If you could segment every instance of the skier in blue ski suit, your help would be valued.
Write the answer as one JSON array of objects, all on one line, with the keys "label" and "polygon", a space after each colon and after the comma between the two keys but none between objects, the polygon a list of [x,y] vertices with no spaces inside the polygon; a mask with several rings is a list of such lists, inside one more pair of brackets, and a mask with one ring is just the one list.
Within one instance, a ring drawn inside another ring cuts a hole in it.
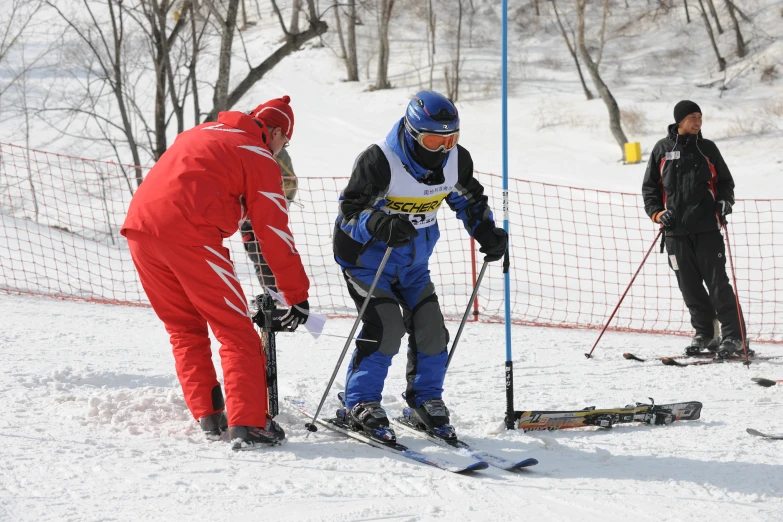
[{"label": "skier in blue ski suit", "polygon": [[359,310],[364,301],[387,248],[393,249],[362,319],[363,323],[346,379],[344,416],[357,428],[386,439],[394,438],[385,412],[380,404],[384,382],[394,355],[398,353],[403,335],[408,334],[408,355],[406,400],[412,411],[410,418],[419,427],[444,438],[455,437],[442,396],[446,368],[448,335],[427,264],[440,235],[437,219],[438,210],[444,200],[463,223],[468,233],[478,241],[487,262],[503,258],[507,245],[507,234],[496,226],[482,186],[473,176],[473,163],[468,151],[457,144],[459,133],[459,117],[456,107],[448,98],[433,91],[421,91],[409,103],[405,116],[395,123],[388,135],[362,152],[356,160],[350,180],[340,196],[333,243],[335,259],[340,264],[350,294]]}]

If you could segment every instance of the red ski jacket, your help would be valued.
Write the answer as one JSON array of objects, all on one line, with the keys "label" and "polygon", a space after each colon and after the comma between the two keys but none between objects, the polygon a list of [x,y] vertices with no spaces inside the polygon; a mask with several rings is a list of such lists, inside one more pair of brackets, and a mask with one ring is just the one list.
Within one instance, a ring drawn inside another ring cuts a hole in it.
[{"label": "red ski jacket", "polygon": [[265,258],[276,277],[277,284],[291,306],[308,298],[309,283],[288,225],[287,203],[282,190],[281,170],[267,144],[269,131],[264,124],[240,112],[220,112],[217,122],[204,123],[180,134],[172,145],[155,164],[133,197],[121,233],[134,230],[155,236],[175,244],[190,246],[207,246],[222,245],[222,240],[234,234],[243,220],[249,217]]}]

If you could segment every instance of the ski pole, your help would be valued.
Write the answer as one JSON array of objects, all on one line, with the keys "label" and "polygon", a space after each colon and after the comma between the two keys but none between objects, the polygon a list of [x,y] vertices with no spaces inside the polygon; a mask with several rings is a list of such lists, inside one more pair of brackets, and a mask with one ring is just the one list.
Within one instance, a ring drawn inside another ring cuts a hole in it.
[{"label": "ski pole", "polygon": [[733,259],[731,251],[728,229],[727,225],[727,221],[723,221],[723,226],[726,236],[726,242],[727,250],[734,289],[740,332],[743,344],[743,348],[745,357],[745,360],[743,364],[749,367],[750,363],[748,354],[747,343],[744,326],[743,325],[743,319],[738,296],[738,290],[733,263]]},{"label": "ski pole", "polygon": [[584,354],[587,358],[591,358],[594,350],[613,318],[642,268],[659,238],[663,232],[663,228],[661,227],[652,244],[648,250],[635,274],[633,276],[625,291],[622,295],[620,299],[598,337],[589,353]]},{"label": "ski pole", "polygon": [[446,367],[448,368],[453,356],[467,319],[470,313],[472,305],[475,299],[482,280],[488,265],[488,261],[484,261],[482,268],[478,276],[475,284],[472,293],[461,322],[452,345],[451,351],[449,352]]},{"label": "ski pole", "polygon": [[276,342],[275,333],[272,327],[272,312],[275,307],[273,299],[269,293],[265,291],[265,293],[257,296],[255,300],[257,309],[262,312],[264,319],[264,325],[261,330],[266,334],[265,352],[267,361],[267,379],[268,407],[269,415],[274,418],[279,412],[277,377],[276,348]]},{"label": "ski pole", "polygon": [[311,422],[306,423],[305,426],[309,432],[313,432],[317,431],[316,421],[345,356],[355,333],[367,307],[385,266],[392,251],[392,247],[388,247],[379,266],[374,279],[369,289],[366,297],[361,307],[357,318],[349,334],[341,354],[332,374],[321,400]]}]

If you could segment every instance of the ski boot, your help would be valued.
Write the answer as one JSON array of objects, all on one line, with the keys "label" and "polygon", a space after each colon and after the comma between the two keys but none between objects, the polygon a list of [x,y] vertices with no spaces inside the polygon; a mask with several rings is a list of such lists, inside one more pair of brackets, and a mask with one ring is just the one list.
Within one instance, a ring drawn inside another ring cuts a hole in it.
[{"label": "ski boot", "polygon": [[225,411],[199,418],[199,424],[205,435],[208,440],[216,441],[220,439],[222,433],[228,430],[228,423]]},{"label": "ski boot", "polygon": [[454,427],[449,424],[449,411],[442,399],[436,398],[424,401],[419,408],[404,408],[403,415],[413,426],[434,436],[448,441],[457,439],[456,433]]},{"label": "ski boot", "polygon": [[685,355],[689,356],[693,356],[705,354],[705,349],[709,353],[714,353],[718,350],[719,342],[717,338],[708,338],[705,334],[697,333],[693,338],[691,344],[685,349]]},{"label": "ski boot", "polygon": [[[745,346],[741,340],[731,338],[723,339],[718,350],[718,358],[724,358],[744,357],[745,353]],[[756,353],[748,347],[747,351],[748,357],[752,356]]]},{"label": "ski boot", "polygon": [[271,446],[281,444],[285,439],[285,431],[272,419],[267,417],[266,427],[233,426],[229,427],[228,431],[233,451],[255,449],[260,446]]},{"label": "ski boot", "polygon": [[336,414],[338,422],[342,423],[355,431],[361,431],[377,441],[384,443],[396,443],[396,435],[391,427],[386,413],[378,401],[359,402],[353,408],[349,409],[345,406],[344,394],[341,392],[337,395],[343,407],[337,410]]}]

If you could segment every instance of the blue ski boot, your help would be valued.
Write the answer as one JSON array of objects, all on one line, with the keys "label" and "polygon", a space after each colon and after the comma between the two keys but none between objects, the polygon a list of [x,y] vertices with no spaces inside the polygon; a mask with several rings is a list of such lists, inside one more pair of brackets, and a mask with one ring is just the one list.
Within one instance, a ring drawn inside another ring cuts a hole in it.
[{"label": "blue ski boot", "polygon": [[[345,407],[337,410],[337,420],[356,431],[361,431],[380,442],[387,443],[396,443],[396,436],[390,425],[386,412],[377,401],[369,401],[356,404],[353,408],[349,409]],[[344,395],[341,391],[338,396],[344,407],[345,404],[344,399]]]},{"label": "blue ski boot", "polygon": [[419,408],[404,408],[403,413],[404,417],[413,425],[419,429],[428,433],[434,436],[448,441],[457,439],[456,433],[454,427],[449,424],[449,411],[442,399],[437,398],[424,401]]}]

